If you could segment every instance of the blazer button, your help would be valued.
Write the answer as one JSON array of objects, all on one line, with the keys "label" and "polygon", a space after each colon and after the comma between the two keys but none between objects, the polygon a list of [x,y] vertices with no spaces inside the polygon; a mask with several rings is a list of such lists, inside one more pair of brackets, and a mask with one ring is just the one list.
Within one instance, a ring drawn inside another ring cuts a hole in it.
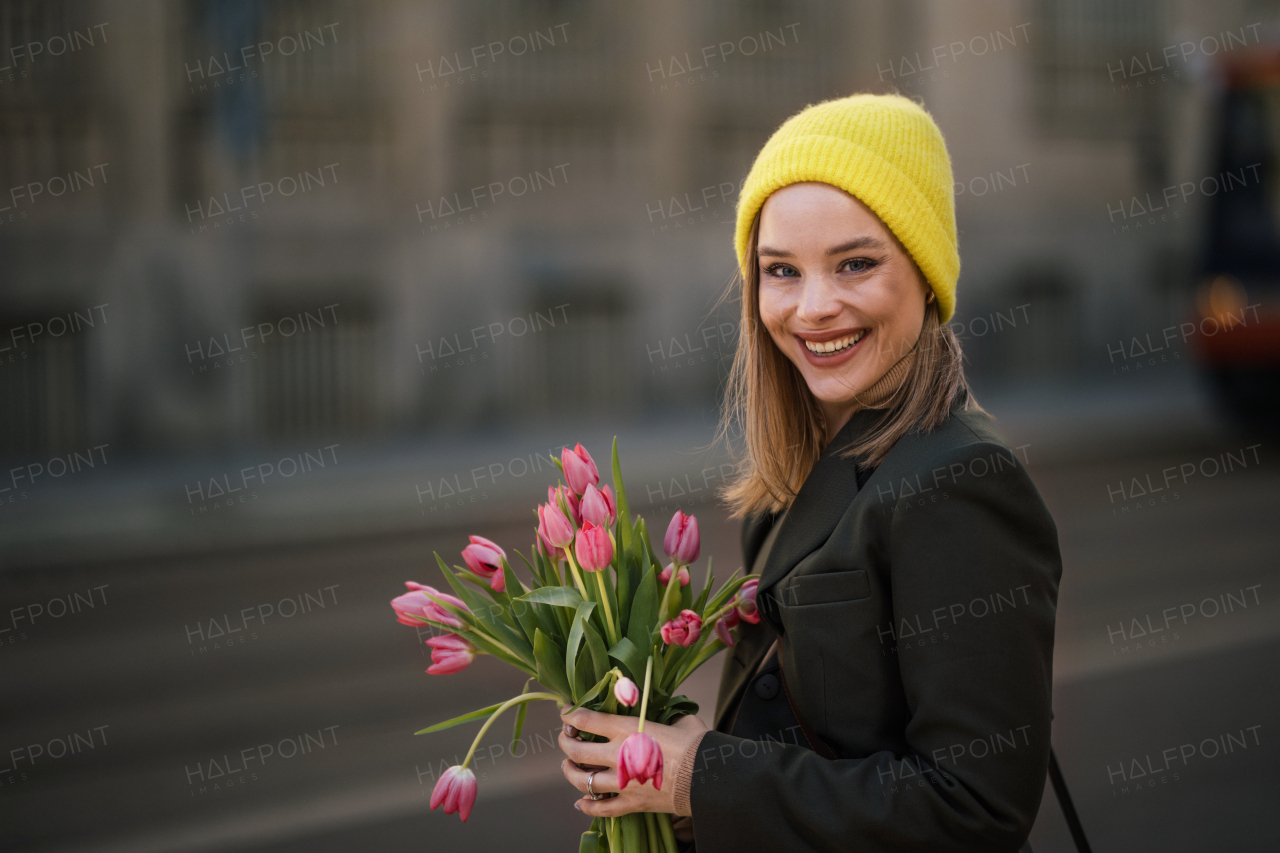
[{"label": "blazer button", "polygon": [[772,674],[765,674],[756,680],[754,689],[758,697],[764,700],[771,700],[778,694],[780,685],[778,678]]}]

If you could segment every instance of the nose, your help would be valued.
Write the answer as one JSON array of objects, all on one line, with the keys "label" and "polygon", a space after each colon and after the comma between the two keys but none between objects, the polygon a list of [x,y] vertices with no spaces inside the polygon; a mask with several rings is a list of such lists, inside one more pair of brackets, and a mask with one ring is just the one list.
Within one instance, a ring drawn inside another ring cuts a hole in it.
[{"label": "nose", "polygon": [[802,289],[796,311],[797,318],[808,325],[816,325],[840,314],[842,307],[836,287],[833,282],[822,276],[806,277],[802,285]]}]

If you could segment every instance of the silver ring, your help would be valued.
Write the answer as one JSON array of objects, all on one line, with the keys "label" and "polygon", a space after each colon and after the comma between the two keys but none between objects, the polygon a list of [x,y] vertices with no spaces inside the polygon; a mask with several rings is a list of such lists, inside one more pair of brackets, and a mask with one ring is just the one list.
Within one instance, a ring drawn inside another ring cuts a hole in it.
[{"label": "silver ring", "polygon": [[594,777],[598,771],[593,771],[588,778],[588,793],[593,801],[600,799],[602,795],[593,791],[593,783]]}]

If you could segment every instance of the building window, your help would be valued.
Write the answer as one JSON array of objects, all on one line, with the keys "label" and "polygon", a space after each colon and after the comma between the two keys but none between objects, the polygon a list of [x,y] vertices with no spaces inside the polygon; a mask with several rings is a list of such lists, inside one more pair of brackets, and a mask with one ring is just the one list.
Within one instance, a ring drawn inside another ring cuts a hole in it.
[{"label": "building window", "polygon": [[1032,53],[1035,77],[1035,116],[1041,132],[1048,136],[1072,138],[1127,138],[1139,130],[1135,120],[1144,112],[1133,103],[1145,86],[1147,74],[1141,73],[1149,58],[1161,65],[1162,27],[1160,4],[1153,0],[1034,0],[1032,34],[1038,34],[1040,43]]}]

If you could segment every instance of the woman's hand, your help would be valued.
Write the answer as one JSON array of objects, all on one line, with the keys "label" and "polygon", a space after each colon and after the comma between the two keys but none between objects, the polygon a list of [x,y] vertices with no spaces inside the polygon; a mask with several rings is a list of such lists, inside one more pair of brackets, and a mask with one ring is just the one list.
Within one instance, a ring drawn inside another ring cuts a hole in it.
[{"label": "woman's hand", "polygon": [[[597,768],[591,788],[597,794],[619,792],[617,768],[619,751],[623,740],[638,729],[639,718],[601,713],[583,709],[562,716],[565,726],[559,738],[559,746],[568,757],[562,764],[562,771],[570,783],[585,795],[592,770],[578,767]],[[708,728],[695,715],[685,715],[670,727],[647,720],[644,731],[657,741],[663,753],[663,781],[661,790],[655,790],[651,782],[643,784],[633,781],[617,796],[595,800],[585,796],[574,805],[584,813],[596,817],[613,817],[635,812],[674,813],[673,795],[677,766],[686,749]],[[577,739],[578,730],[609,738],[607,742],[586,742]]]}]

